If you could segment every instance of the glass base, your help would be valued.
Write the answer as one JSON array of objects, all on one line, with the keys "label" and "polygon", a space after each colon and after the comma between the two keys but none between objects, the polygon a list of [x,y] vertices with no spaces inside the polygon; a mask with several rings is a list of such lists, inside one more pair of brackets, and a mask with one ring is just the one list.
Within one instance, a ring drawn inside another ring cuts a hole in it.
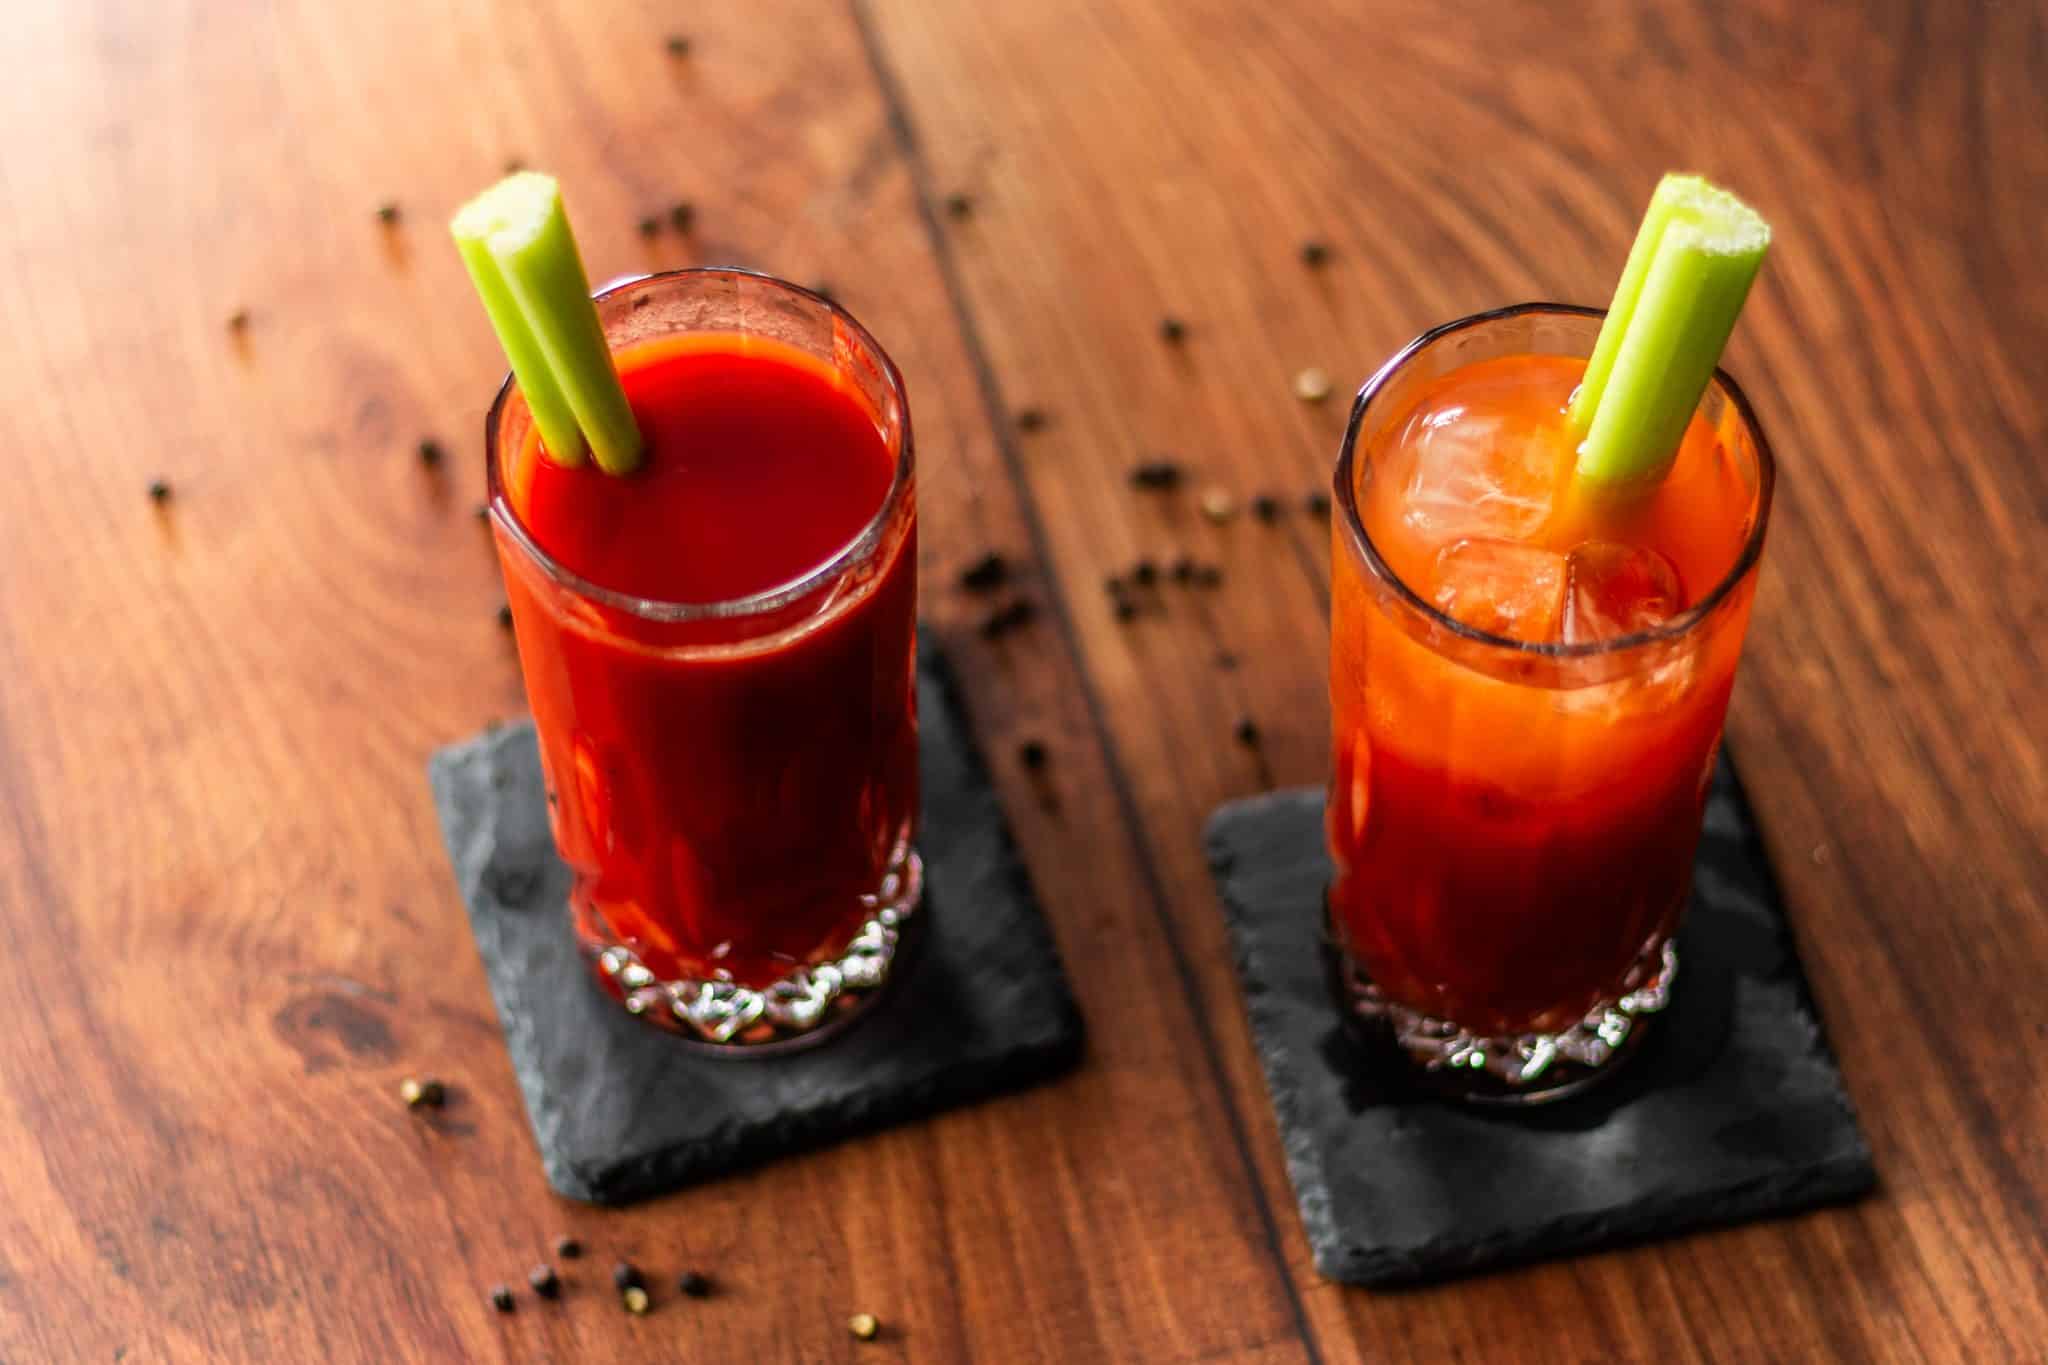
[{"label": "glass base", "polygon": [[1577,1094],[1612,1076],[1640,1046],[1647,1031],[1647,1017],[1667,1007],[1678,967],[1676,951],[1669,940],[1644,955],[1643,966],[1657,968],[1643,986],[1617,999],[1597,1005],[1577,1024],[1560,1032],[1483,1037],[1389,1000],[1351,959],[1332,944],[1330,951],[1335,990],[1347,1014],[1391,1046],[1411,1067],[1413,1079],[1428,1090],[1463,1103],[1483,1106],[1516,1107],[1547,1103]]},{"label": "glass base", "polygon": [[839,958],[798,968],[766,987],[753,988],[726,981],[699,979],[659,980],[629,947],[614,945],[585,948],[585,954],[605,989],[620,1000],[627,1012],[712,1055],[736,1058],[760,1057],[805,1048],[828,1039],[858,1020],[882,995],[895,970],[910,954],[925,925],[918,913],[923,891],[923,867],[917,851],[906,848],[869,901],[872,912]]}]

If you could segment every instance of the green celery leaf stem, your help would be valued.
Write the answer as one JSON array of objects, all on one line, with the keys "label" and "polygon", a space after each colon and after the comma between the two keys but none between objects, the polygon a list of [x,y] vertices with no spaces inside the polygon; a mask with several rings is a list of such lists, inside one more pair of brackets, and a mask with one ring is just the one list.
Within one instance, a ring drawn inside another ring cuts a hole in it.
[{"label": "green celery leaf stem", "polygon": [[[481,281],[478,286],[544,438],[556,460],[575,463],[585,444],[601,469],[612,475],[630,474],[642,460],[643,442],[618,375],[590,294],[589,281],[555,180],[544,175],[522,171],[499,182],[460,211],[451,227],[467,261],[478,246],[487,254],[521,327],[499,326],[499,312]],[[572,414],[574,430],[557,437],[534,406],[528,370],[536,376],[536,388],[551,389],[560,404],[547,420],[559,423],[560,407]]]},{"label": "green celery leaf stem", "polygon": [[1571,416],[1584,435],[1576,466],[1581,479],[1607,485],[1654,482],[1667,472],[1722,354],[1770,243],[1770,228],[1746,205],[1696,177],[1666,176],[1653,197],[1572,408]]}]

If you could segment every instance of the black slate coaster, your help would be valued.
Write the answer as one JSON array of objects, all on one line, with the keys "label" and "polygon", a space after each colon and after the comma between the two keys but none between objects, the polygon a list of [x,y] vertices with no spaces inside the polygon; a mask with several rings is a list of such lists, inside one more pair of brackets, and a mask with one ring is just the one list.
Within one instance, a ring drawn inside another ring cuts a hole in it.
[{"label": "black slate coaster", "polygon": [[926,862],[925,935],[884,998],[846,1032],[811,1051],[755,1060],[708,1058],[629,1016],[596,989],[575,946],[564,910],[570,875],[551,845],[534,731],[529,723],[494,731],[436,753],[429,766],[437,809],[549,1181],[563,1195],[600,1203],[627,1203],[769,1159],[1024,1087],[1070,1069],[1080,1058],[1084,1031],[1048,932],[942,659],[930,648],[920,655],[919,694],[924,817],[920,848]]},{"label": "black slate coaster", "polygon": [[1291,1177],[1319,1272],[1331,1279],[1374,1286],[1412,1282],[1791,1211],[1857,1196],[1873,1187],[1875,1170],[1818,1025],[1755,825],[1732,769],[1723,761],[1710,796],[1691,905],[1681,930],[1676,995],[1624,1072],[1582,1096],[1519,1114],[1462,1109],[1424,1095],[1374,1058],[1343,1024],[1327,988],[1322,897],[1329,870],[1322,842],[1322,792],[1303,788],[1235,802],[1217,810],[1206,829],[1209,858],[1225,904],[1254,1035],[1279,1123]]}]

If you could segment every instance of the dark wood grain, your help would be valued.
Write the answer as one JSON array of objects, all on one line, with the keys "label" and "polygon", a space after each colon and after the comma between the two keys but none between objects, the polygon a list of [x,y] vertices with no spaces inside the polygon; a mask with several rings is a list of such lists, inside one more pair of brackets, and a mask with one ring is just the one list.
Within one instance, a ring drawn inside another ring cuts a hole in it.
[{"label": "dark wood grain", "polygon": [[[6,311],[0,403],[17,463],[0,506],[0,1020],[0,1360],[573,1359],[1108,1359],[1135,1338],[1159,1361],[1307,1357],[1232,1117],[1205,1053],[1061,632],[1048,624],[991,645],[974,629],[983,608],[950,587],[962,564],[992,546],[1023,567],[1023,593],[1050,599],[853,15],[795,3],[693,15],[689,60],[670,60],[660,6],[247,6],[201,19],[140,2],[86,15],[65,4],[9,8],[5,52],[25,76],[1,97],[17,129],[0,156]],[[481,416],[502,365],[442,228],[452,206],[516,156],[562,174],[595,273],[731,260],[833,285],[901,362],[919,428],[926,614],[952,651],[1093,1032],[1088,1067],[1068,1082],[621,1213],[579,1209],[547,1194],[431,815],[425,755],[523,704],[487,538],[470,514],[481,489]],[[589,1246],[559,1307],[524,1294],[524,1272],[567,1229]],[[619,1252],[660,1273],[654,1316],[628,1319],[606,1278]],[[431,1122],[405,1112],[394,1088],[418,1069],[446,1076],[455,1097]],[[696,236],[642,244],[636,222],[681,197],[697,204]],[[710,1269],[722,1292],[700,1305],[661,1292],[684,1267]],[[1014,756],[1026,735],[1050,741],[1049,805]],[[888,1324],[883,1342],[858,1348],[844,1322],[863,1309]],[[483,1288],[502,1279],[522,1289],[518,1314],[497,1318]],[[428,473],[414,453],[427,434],[459,456]],[[175,489],[161,511],[144,494],[159,474]],[[1233,1286],[1229,1298],[1188,1292],[1190,1279]]]},{"label": "dark wood grain", "polygon": [[[2048,1335],[2048,999],[2048,705],[2044,677],[2048,288],[2032,261],[2048,171],[2048,20],[2037,5],[1660,1],[1566,20],[1555,7],[1237,5],[1224,0],[752,3],[161,4],[27,0],[0,8],[0,439],[0,1361],[634,1359],[1094,1361],[2026,1359]],[[1325,529],[1299,510],[1332,461],[1344,392],[1421,326],[1518,297],[1602,298],[1655,173],[1679,164],[1726,178],[1778,225],[1778,245],[1732,355],[1778,445],[1784,481],[1731,732],[1791,901],[1805,957],[1886,1182],[1864,1206],[1391,1296],[1340,1290],[1309,1269],[1196,841],[1215,800],[1324,771]],[[436,833],[421,769],[427,752],[523,705],[486,538],[470,516],[496,351],[441,230],[450,208],[514,157],[562,174],[595,273],[732,261],[834,286],[906,370],[920,437],[924,608],[953,654],[1093,1031],[1088,1065],[1069,1082],[622,1212],[576,1208],[546,1193]],[[1100,587],[1105,575],[1183,552],[1222,564],[1226,584],[1120,625]],[[1040,622],[990,643],[952,577],[989,547],[1021,564]],[[631,1320],[612,1304],[605,1268],[621,1252],[662,1273],[712,1268],[724,1291]],[[573,1229],[590,1248],[561,1303],[497,1318],[482,1298]],[[1285,496],[1282,520],[1211,525],[1194,506],[1206,488]],[[1132,494],[1128,466],[1167,449],[1195,472],[1176,499]],[[425,1121],[396,1102],[398,1078],[427,1069],[452,1082],[451,1106]],[[697,231],[643,242],[634,224],[686,197]],[[1302,366],[1327,368],[1339,396],[1306,406],[1288,388]],[[884,1318],[884,1340],[856,1348],[843,1324],[858,1309]],[[1025,736],[1052,745],[1042,786],[1014,758]],[[428,473],[413,448],[430,434],[458,457]],[[1316,274],[1294,252],[1311,235],[1333,247]],[[1183,347],[1156,339],[1166,312],[1189,321]]]}]

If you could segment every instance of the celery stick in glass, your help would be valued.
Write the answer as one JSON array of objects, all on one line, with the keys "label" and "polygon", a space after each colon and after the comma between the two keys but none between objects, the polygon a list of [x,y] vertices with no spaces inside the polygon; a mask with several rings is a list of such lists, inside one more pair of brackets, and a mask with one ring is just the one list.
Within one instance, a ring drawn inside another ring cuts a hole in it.
[{"label": "celery stick in glass", "polygon": [[1577,466],[1581,479],[1604,484],[1655,481],[1667,470],[1718,361],[1770,243],[1770,227],[1745,204],[1697,177],[1667,175],[1652,198],[1572,408],[1572,421],[1585,433]]},{"label": "celery stick in glass", "polygon": [[559,463],[579,463],[586,446],[608,474],[628,474],[640,463],[642,441],[613,364],[590,294],[589,283],[553,177],[522,171],[504,179],[462,207],[450,227],[520,385],[549,455]]}]

